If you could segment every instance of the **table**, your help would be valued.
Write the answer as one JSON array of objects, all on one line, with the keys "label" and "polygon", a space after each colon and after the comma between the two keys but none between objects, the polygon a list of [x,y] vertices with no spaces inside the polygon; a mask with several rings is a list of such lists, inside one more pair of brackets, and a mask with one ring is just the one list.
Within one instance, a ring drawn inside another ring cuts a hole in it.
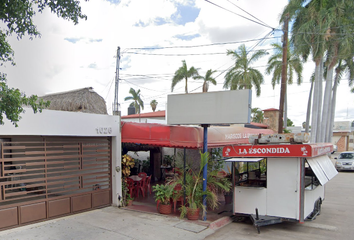
[{"label": "table", "polygon": [[138,182],[142,180],[142,178],[137,175],[133,175],[128,177],[131,178],[134,182]]}]

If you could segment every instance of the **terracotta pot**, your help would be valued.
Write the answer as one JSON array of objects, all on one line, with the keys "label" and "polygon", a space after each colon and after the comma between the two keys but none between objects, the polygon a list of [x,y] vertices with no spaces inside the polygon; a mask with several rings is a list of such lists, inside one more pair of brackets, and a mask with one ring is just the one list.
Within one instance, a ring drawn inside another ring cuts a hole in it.
[{"label": "terracotta pot", "polygon": [[199,214],[200,210],[199,208],[195,209],[188,208],[187,211],[187,219],[190,220],[198,220],[199,218]]},{"label": "terracotta pot", "polygon": [[160,203],[159,208],[160,206],[159,211],[161,214],[171,214],[172,210],[171,204],[164,204]]},{"label": "terracotta pot", "polygon": [[132,206],[133,204],[133,200],[128,200],[127,206]]}]

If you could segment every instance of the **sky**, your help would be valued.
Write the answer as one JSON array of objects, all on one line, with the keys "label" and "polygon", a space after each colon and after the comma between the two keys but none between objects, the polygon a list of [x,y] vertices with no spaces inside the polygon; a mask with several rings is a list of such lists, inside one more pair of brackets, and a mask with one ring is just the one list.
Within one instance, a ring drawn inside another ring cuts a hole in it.
[{"label": "sky", "polygon": [[[33,94],[40,96],[51,93],[68,91],[91,86],[106,101],[108,114],[112,114],[112,105],[114,98],[117,47],[120,47],[119,93],[118,98],[121,108],[122,116],[126,115],[130,101],[123,101],[129,94],[129,88],[140,89],[144,107],[143,112],[151,112],[150,102],[155,99],[158,103],[157,110],[166,110],[167,94],[184,94],[184,82],[179,82],[171,93],[171,84],[174,73],[182,64],[182,60],[186,61],[188,68],[192,66],[199,69],[199,74],[204,75],[210,69],[218,71],[212,76],[216,77],[217,85],[209,85],[209,91],[224,91],[223,87],[225,71],[235,63],[232,58],[226,55],[227,49],[236,50],[241,44],[245,44],[248,50],[265,49],[269,54],[255,63],[253,67],[257,68],[264,76],[260,97],[256,97],[254,89],[252,99],[252,106],[262,109],[279,108],[280,89],[279,85],[273,89],[271,85],[271,75],[265,75],[265,69],[269,56],[273,53],[270,44],[275,42],[281,44],[282,27],[279,23],[280,14],[288,0],[208,0],[92,0],[87,2],[81,0],[82,12],[87,15],[87,20],[80,20],[77,25],[59,18],[48,10],[35,16],[34,21],[42,37],[31,40],[27,37],[19,40],[14,35],[9,38],[15,53],[16,67],[5,63],[1,70],[7,74],[8,85],[19,89],[28,95]],[[314,68],[314,63],[309,62],[304,65],[303,80],[302,86],[288,85],[288,117],[299,127],[306,119],[306,112],[310,86],[309,80]],[[350,92],[346,76],[339,85],[336,109],[336,121],[352,121],[354,117],[354,94]],[[202,92],[202,80],[188,79],[188,92],[193,93]]]}]

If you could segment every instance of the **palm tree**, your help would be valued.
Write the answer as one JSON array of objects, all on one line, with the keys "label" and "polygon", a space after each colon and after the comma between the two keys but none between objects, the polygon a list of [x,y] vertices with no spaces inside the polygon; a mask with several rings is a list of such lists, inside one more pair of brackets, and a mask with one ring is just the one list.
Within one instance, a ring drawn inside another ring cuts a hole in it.
[{"label": "palm tree", "polygon": [[[275,84],[279,84],[281,79],[282,68],[283,62],[282,64],[283,47],[277,43],[273,43],[272,46],[275,50],[275,54],[269,57],[268,63],[268,67],[266,68],[266,72],[269,76],[273,71],[272,84],[274,90]],[[293,48],[287,48],[287,84],[293,84],[294,72],[297,76],[297,83],[299,86],[302,82],[302,72],[303,68],[302,63],[298,55],[295,55]],[[284,106],[284,128],[288,127],[287,126],[287,93],[285,93]]]},{"label": "palm tree", "polygon": [[194,79],[199,76],[198,71],[199,69],[192,67],[189,69],[188,70],[186,62],[184,59],[182,62],[183,65],[176,71],[174,76],[172,80],[171,88],[171,92],[173,92],[173,90],[177,83],[184,79],[185,81],[185,92],[187,95],[188,91],[188,85],[187,87],[188,78],[193,77]]},{"label": "palm tree", "polygon": [[314,93],[312,110],[311,133],[311,142],[315,143],[319,141],[319,136],[321,136],[320,119],[322,104],[322,75],[323,58],[325,51],[325,37],[328,29],[334,16],[328,16],[328,7],[331,1],[313,0],[309,2],[306,0],[291,0],[282,13],[281,21],[283,21],[288,15],[290,19],[294,19],[292,30],[292,35],[291,42],[294,46],[296,53],[303,56],[305,61],[311,53],[312,58],[315,63],[315,70]]},{"label": "palm tree", "polygon": [[259,123],[263,123],[264,117],[263,111],[261,109],[257,108],[252,108],[251,111],[251,121],[254,122]]},{"label": "palm tree", "polygon": [[140,114],[140,109],[144,110],[144,103],[141,98],[140,93],[140,89],[137,90],[139,91],[136,91],[132,88],[130,88],[129,92],[131,95],[124,98],[125,101],[132,100],[133,100],[133,103],[136,110],[136,113]]},{"label": "palm tree", "polygon": [[267,53],[266,51],[262,50],[255,51],[251,56],[248,56],[249,53],[246,51],[246,47],[243,43],[238,49],[238,51],[228,50],[226,55],[231,55],[235,61],[235,65],[227,72],[225,76],[224,87],[226,89],[234,90],[241,89],[251,89],[253,85],[256,89],[256,95],[260,96],[261,91],[260,86],[264,81],[263,76],[260,71],[256,69],[251,67],[252,64]]},{"label": "palm tree", "polygon": [[150,105],[152,108],[153,112],[155,112],[158,102],[156,100],[152,100],[150,103]]},{"label": "palm tree", "polygon": [[209,84],[210,81],[213,85],[216,85],[217,84],[216,80],[211,76],[217,71],[215,70],[210,69],[205,73],[207,74],[203,77],[204,76],[196,76],[195,79],[202,79],[204,80],[203,85],[203,92],[208,92]]}]

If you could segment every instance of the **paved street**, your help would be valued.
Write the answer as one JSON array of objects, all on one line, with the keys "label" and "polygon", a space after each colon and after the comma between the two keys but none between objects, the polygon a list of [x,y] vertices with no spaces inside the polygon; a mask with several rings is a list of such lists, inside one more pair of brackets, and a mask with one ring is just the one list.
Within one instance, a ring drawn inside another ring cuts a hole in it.
[{"label": "paved street", "polygon": [[[258,234],[251,222],[239,223],[233,222],[212,234],[205,239],[221,239],[219,240],[236,239],[240,240],[244,239],[251,240],[255,239],[288,240],[311,239],[322,239],[320,240],[335,239],[353,239],[354,207],[354,172],[340,172],[339,174],[326,184],[325,200],[322,205],[322,210],[321,215],[317,217],[314,221],[308,221],[303,224],[286,222],[280,224],[263,227],[261,227],[261,234]],[[332,156],[333,159],[337,154]]]}]

